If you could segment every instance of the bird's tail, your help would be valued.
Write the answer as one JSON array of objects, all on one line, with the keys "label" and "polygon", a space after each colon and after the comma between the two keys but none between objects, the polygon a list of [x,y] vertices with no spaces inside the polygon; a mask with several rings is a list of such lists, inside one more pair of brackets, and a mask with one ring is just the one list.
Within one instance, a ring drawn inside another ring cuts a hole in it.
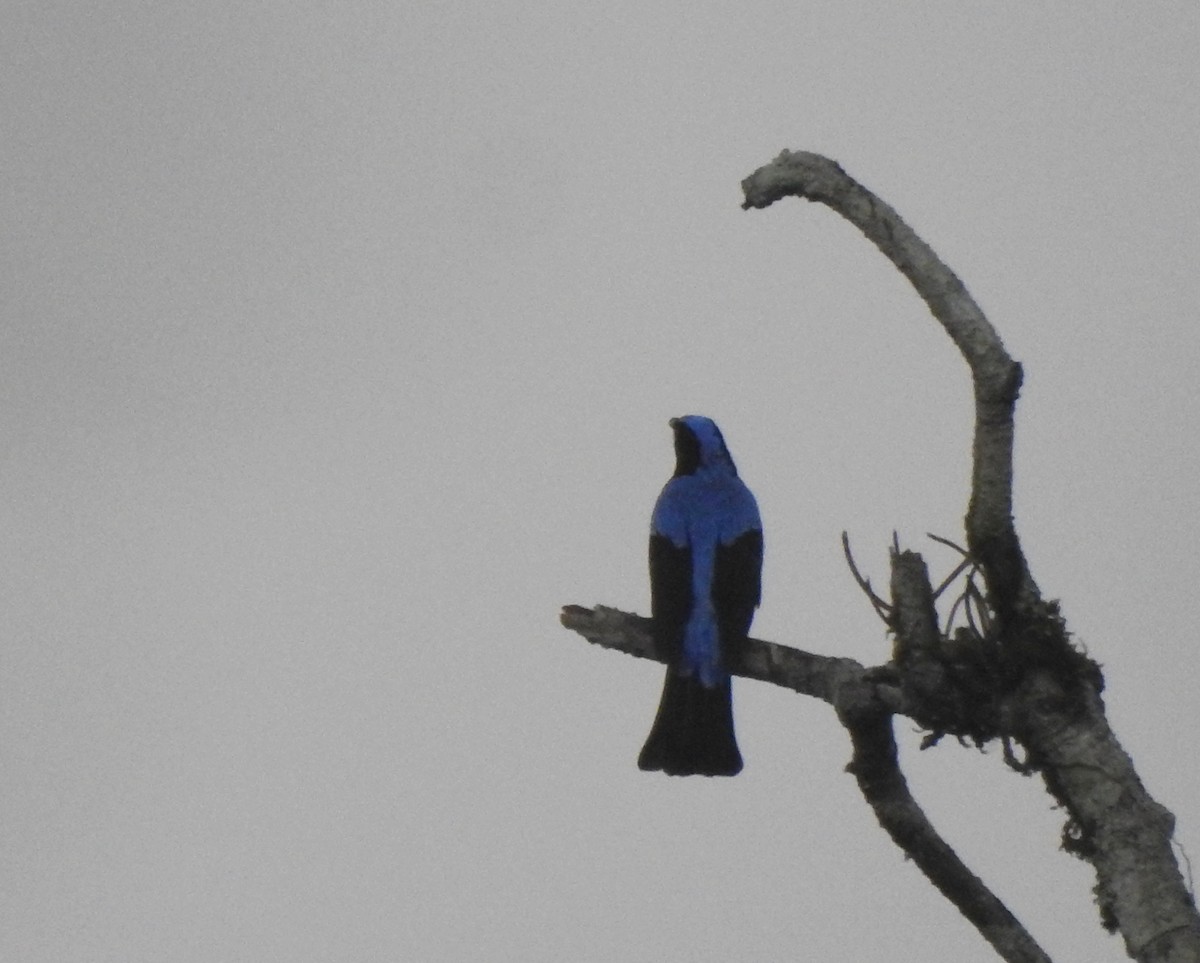
[{"label": "bird's tail", "polygon": [[657,715],[651,732],[639,756],[639,769],[650,771],[662,771],[669,775],[733,776],[742,770],[743,763],[736,741],[732,714],[730,681],[728,677],[711,687],[705,687],[696,676],[682,676],[668,668]]}]

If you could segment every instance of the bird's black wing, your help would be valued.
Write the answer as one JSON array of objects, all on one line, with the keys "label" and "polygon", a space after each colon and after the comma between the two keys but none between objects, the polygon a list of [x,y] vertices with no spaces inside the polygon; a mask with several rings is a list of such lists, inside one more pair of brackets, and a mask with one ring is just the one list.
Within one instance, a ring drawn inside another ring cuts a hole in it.
[{"label": "bird's black wing", "polygon": [[715,562],[712,595],[722,647],[722,656],[727,668],[736,668],[742,646],[748,634],[755,610],[761,599],[761,572],[763,556],[763,538],[761,529],[750,529],[727,544],[718,544]]},{"label": "bird's black wing", "polygon": [[649,544],[649,560],[651,591],[651,611],[656,648],[660,657],[665,659],[669,665],[677,665],[682,652],[683,635],[693,604],[692,571],[692,553],[690,547],[677,547],[668,537],[652,533]]}]

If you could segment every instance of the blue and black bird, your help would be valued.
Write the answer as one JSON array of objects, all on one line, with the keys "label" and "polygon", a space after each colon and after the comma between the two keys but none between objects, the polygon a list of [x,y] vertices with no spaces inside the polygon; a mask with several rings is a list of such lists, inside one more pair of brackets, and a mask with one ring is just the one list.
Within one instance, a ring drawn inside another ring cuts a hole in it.
[{"label": "blue and black bird", "polygon": [[676,469],[659,496],[652,515],[649,554],[653,634],[658,652],[668,665],[658,714],[637,762],[641,769],[676,775],[735,776],[743,766],[734,731],[729,668],[736,661],[761,598],[762,528],[755,498],[740,478],[717,425],[709,418],[691,415],[673,420]]}]

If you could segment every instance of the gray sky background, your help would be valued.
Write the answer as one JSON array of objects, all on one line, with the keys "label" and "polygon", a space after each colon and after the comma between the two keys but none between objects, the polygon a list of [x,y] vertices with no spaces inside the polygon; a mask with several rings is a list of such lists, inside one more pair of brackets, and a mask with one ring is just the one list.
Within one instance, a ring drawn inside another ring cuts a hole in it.
[{"label": "gray sky background", "polygon": [[[839,531],[849,528],[863,567],[883,583],[892,529],[943,573],[955,561],[923,533],[960,534],[972,418],[966,368],[900,275],[829,211],[797,202],[742,213],[739,180],[785,147],[825,152],[894,205],[962,277],[1028,371],[1018,419],[1017,519],[1036,578],[1107,673],[1109,716],[1152,793],[1179,816],[1178,840],[1200,861],[1200,768],[1195,764],[1198,457],[1200,9],[1194,3],[992,4],[631,3],[73,3],[17,0],[0,30],[2,576],[0,580],[0,959],[33,963],[339,961],[992,960],[992,953],[885,838],[844,770],[848,742],[826,706],[762,685],[740,682],[734,695],[747,771],[734,781],[667,780],[635,769],[662,683],[659,667],[587,646],[556,623],[564,602],[647,609],[645,543],[650,505],[672,468],[668,417],[696,411],[718,419],[768,526],[765,598],[754,633],[821,652],[883,662],[889,642],[841,561]],[[1038,784],[956,744],[918,755],[918,735],[899,725],[911,782],[937,824],[1060,963],[1124,959],[1097,923],[1088,868],[1055,850],[1062,819]]]}]

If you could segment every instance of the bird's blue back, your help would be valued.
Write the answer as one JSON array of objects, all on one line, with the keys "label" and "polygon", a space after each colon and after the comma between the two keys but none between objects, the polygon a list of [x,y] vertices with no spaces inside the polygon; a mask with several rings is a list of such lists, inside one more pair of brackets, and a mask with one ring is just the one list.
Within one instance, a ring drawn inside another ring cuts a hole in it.
[{"label": "bird's blue back", "polygon": [[665,537],[676,547],[690,549],[692,565],[692,607],[684,632],[681,670],[696,674],[704,685],[713,686],[728,676],[722,662],[717,618],[713,606],[712,591],[718,545],[728,545],[749,531],[762,529],[759,511],[753,495],[740,479],[717,426],[709,419],[699,416],[687,416],[681,420],[699,441],[699,464],[691,474],[676,475],[666,484],[656,503],[651,522],[652,532]]}]

